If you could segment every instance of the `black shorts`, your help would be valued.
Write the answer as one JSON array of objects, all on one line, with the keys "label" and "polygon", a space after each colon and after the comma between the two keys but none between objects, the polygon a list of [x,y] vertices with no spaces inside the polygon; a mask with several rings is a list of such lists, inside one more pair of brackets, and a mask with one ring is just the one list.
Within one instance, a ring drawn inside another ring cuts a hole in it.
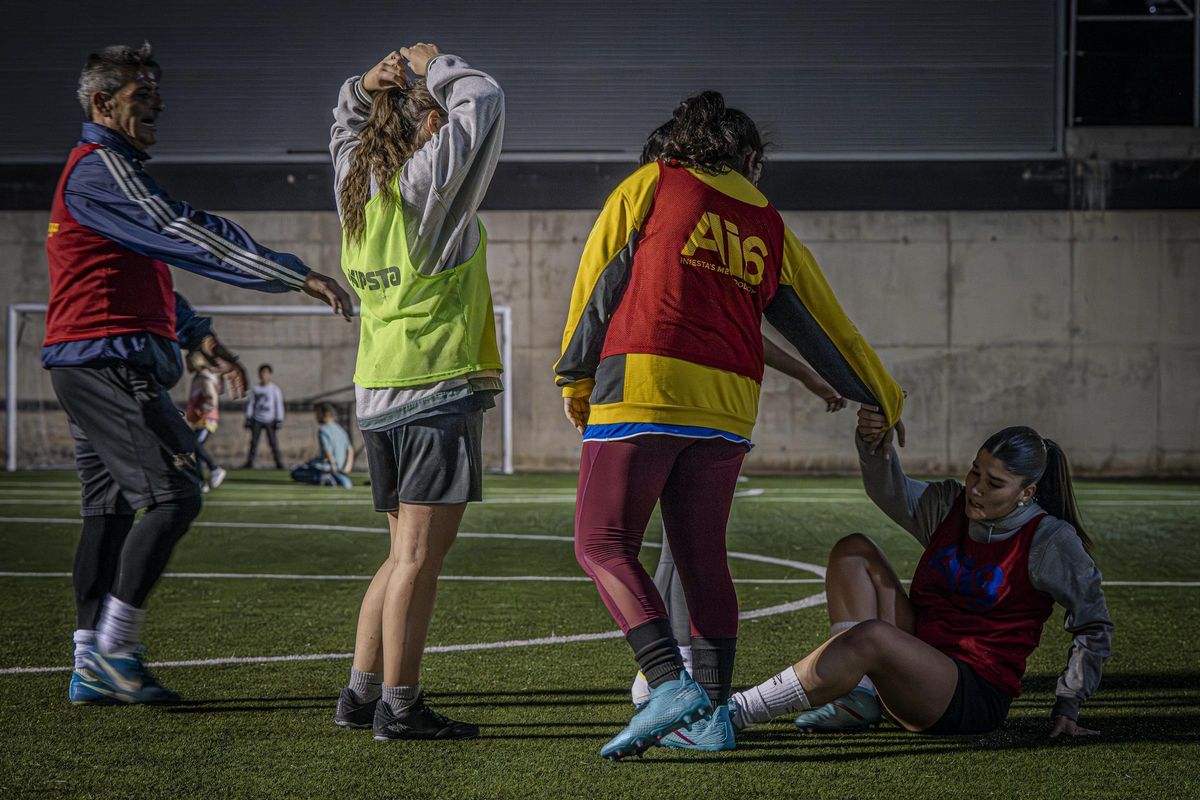
[{"label": "black shorts", "polygon": [[124,514],[162,502],[200,495],[200,479],[194,456],[195,434],[166,391],[152,376],[123,364],[101,367],[58,367],[51,369],[51,383],[68,416],[75,445],[76,466],[82,489],[81,516]]},{"label": "black shorts", "polygon": [[936,735],[963,735],[988,733],[997,729],[1006,718],[1012,699],[1010,695],[979,676],[971,666],[960,660],[953,658],[958,670],[958,677],[954,694],[947,709],[936,723],[921,733]]},{"label": "black shorts", "polygon": [[482,409],[466,413],[441,414],[423,418],[380,431],[363,431],[375,510],[383,512],[397,512],[400,504],[449,505],[482,500]]}]

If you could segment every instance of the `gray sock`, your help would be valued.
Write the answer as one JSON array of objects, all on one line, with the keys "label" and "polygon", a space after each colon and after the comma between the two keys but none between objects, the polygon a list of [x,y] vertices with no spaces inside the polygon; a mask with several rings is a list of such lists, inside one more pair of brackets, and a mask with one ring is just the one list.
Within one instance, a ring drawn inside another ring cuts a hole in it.
[{"label": "gray sock", "polygon": [[382,685],[382,698],[391,713],[397,714],[405,710],[414,704],[420,696],[420,689],[419,685],[409,686],[399,686],[395,687]]},{"label": "gray sock", "polygon": [[89,665],[87,658],[88,654],[95,645],[96,635],[94,630],[79,629],[74,631],[73,638],[75,647],[74,652],[74,669],[79,670],[86,669]]},{"label": "gray sock", "polygon": [[377,673],[359,671],[352,667],[349,688],[360,702],[369,703],[379,699],[382,691],[382,677]]},{"label": "gray sock", "polygon": [[100,651],[106,654],[127,654],[139,643],[141,630],[144,624],[146,612],[109,594],[105,599],[99,624],[96,633],[96,643]]}]

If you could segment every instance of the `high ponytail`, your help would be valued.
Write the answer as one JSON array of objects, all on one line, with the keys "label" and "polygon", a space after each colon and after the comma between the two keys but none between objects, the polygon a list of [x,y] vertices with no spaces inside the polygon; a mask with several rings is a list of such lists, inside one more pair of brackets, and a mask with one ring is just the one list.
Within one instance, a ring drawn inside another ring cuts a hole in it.
[{"label": "high ponytail", "polygon": [[1045,439],[1046,453],[1046,465],[1038,484],[1036,500],[1050,514],[1071,524],[1080,538],[1085,550],[1091,552],[1093,543],[1083,526],[1079,509],[1074,493],[1070,467],[1064,452],[1053,440]]},{"label": "high ponytail", "polygon": [[1001,430],[987,439],[981,448],[1005,464],[1009,472],[1022,478],[1022,488],[1037,483],[1036,502],[1050,514],[1072,525],[1077,533],[1086,551],[1091,552],[1092,541],[1084,529],[1075,496],[1069,464],[1063,451],[1054,441],[1044,438],[1033,429],[1026,426],[1014,426]]}]

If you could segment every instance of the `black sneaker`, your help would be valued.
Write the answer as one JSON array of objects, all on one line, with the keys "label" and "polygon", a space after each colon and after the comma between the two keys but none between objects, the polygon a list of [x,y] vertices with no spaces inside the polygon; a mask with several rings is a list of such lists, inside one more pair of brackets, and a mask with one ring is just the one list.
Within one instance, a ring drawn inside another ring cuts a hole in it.
[{"label": "black sneaker", "polygon": [[350,688],[342,688],[340,692],[335,713],[335,723],[340,727],[359,729],[372,727],[377,705],[379,705],[379,699],[364,703],[359,701],[357,696]]},{"label": "black sneaker", "polygon": [[453,720],[429,708],[420,695],[413,704],[398,714],[393,714],[386,702],[379,702],[376,708],[373,725],[375,741],[385,741],[403,739],[439,740],[452,739],[471,739],[479,736],[479,728],[471,724]]}]

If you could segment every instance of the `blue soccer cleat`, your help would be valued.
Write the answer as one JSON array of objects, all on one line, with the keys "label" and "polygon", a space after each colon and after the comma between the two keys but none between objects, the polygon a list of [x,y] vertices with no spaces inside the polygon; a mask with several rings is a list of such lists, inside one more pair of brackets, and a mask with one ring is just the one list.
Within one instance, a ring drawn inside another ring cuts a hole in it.
[{"label": "blue soccer cleat", "polygon": [[730,705],[726,704],[718,708],[709,719],[700,721],[685,729],[681,728],[664,736],[660,742],[662,746],[678,749],[686,749],[704,751],[717,751],[732,750],[736,748],[736,740]]},{"label": "blue soccer cleat", "polygon": [[73,670],[69,688],[69,698],[71,703],[76,705],[95,704],[118,704],[126,702],[121,696],[98,679],[90,666]]},{"label": "blue soccer cleat", "polygon": [[651,690],[650,698],[642,710],[635,714],[625,729],[605,745],[600,752],[601,757],[616,760],[641,754],[671,732],[709,717],[713,711],[713,706],[704,689],[684,670],[677,680],[668,681]]},{"label": "blue soccer cleat", "polygon": [[804,732],[845,732],[865,729],[880,722],[881,716],[881,706],[876,694],[862,687],[856,687],[850,693],[820,707],[804,712],[795,719],[795,725]]},{"label": "blue soccer cleat", "polygon": [[93,668],[94,683],[113,697],[115,702],[127,704],[164,704],[175,703],[180,700],[179,694],[161,686],[145,665],[143,648],[139,646],[128,654],[106,654],[94,649],[90,657]]}]

